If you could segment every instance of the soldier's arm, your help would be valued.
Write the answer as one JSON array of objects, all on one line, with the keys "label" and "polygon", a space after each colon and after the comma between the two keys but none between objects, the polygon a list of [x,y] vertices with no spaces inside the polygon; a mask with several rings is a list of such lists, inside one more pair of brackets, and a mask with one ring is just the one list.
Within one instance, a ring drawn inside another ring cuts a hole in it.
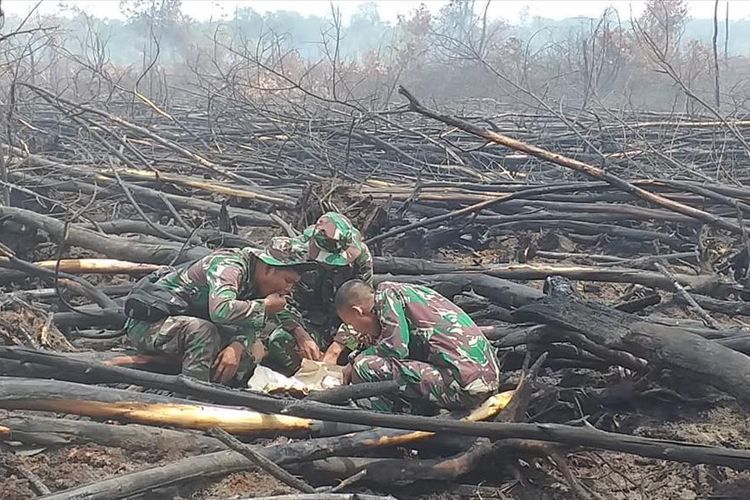
[{"label": "soldier's arm", "polygon": [[300,327],[303,327],[303,323],[302,316],[296,303],[289,299],[285,308],[276,314],[276,317],[279,323],[286,331],[291,332]]},{"label": "soldier's arm", "polygon": [[410,333],[408,321],[406,315],[404,300],[396,293],[392,291],[386,291],[384,297],[384,303],[379,318],[381,329],[380,336],[375,344],[363,351],[363,354],[375,354],[385,357],[403,359],[408,357],[409,353]]},{"label": "soldier's arm", "polygon": [[330,346],[326,351],[323,360],[324,363],[332,364],[336,364],[342,352],[347,351],[355,351],[362,346],[362,342],[358,333],[349,325],[342,323],[339,327]]},{"label": "soldier's arm", "polygon": [[206,275],[209,290],[208,295],[208,310],[211,321],[217,325],[237,327],[238,334],[232,339],[239,342],[249,349],[255,341],[257,333],[262,330],[265,320],[265,299],[249,300],[239,300],[238,298],[243,280],[247,271],[244,265],[237,259],[225,256],[218,256],[209,263]]},{"label": "soldier's arm", "polygon": [[372,255],[366,245],[365,245],[362,252],[358,258],[356,259],[354,264],[356,269],[356,278],[361,280],[371,285],[373,284],[374,268]]}]

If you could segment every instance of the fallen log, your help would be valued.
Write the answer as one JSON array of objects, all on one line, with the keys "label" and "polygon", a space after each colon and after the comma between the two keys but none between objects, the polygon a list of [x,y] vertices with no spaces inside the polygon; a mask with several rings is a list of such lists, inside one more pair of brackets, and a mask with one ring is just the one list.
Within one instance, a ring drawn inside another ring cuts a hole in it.
[{"label": "fallen log", "polygon": [[628,352],[607,347],[593,342],[584,336],[574,331],[540,325],[529,326],[525,325],[509,325],[506,327],[488,332],[491,340],[495,340],[492,344],[500,348],[506,348],[520,345],[537,346],[542,350],[548,350],[557,354],[562,354],[563,346],[553,344],[559,342],[568,342],[581,349],[581,353],[570,353],[574,355],[571,359],[580,359],[584,361],[607,362],[611,364],[623,366],[637,372],[645,372],[648,367],[647,363],[643,360],[634,356]]},{"label": "fallen log", "polygon": [[283,195],[263,189],[246,186],[241,187],[233,186],[224,183],[212,182],[182,174],[178,175],[168,173],[129,169],[126,169],[119,173],[122,177],[140,180],[150,180],[158,183],[167,182],[194,188],[209,192],[231,197],[256,201],[261,201],[274,204],[286,209],[294,209],[296,201]]},{"label": "fallen log", "polygon": [[[127,449],[162,449],[193,453],[205,453],[226,449],[218,440],[192,432],[171,430],[137,424],[114,425],[90,421],[40,417],[12,416],[0,420],[0,426],[8,430],[3,439],[20,441],[26,444],[56,446],[94,442],[102,445],[120,447]],[[258,449],[268,459],[280,464],[294,463],[305,460],[319,459],[336,454],[344,455],[360,453],[372,449],[419,443],[435,435],[429,432],[386,429],[374,429],[337,436],[295,441],[279,446],[272,446]],[[511,393],[501,393],[463,418],[467,421],[480,421],[490,419],[502,412],[510,400]]]},{"label": "fallen log", "polygon": [[216,426],[235,434],[274,434],[281,433],[322,435],[332,433],[337,435],[359,429],[348,426],[342,427],[308,419],[260,413],[254,411],[229,407],[196,404],[189,401],[143,393],[53,380],[27,379],[0,377],[0,407],[7,409],[20,409],[64,413],[99,418],[113,419],[142,424],[172,426],[181,428],[207,430]]},{"label": "fallen log", "polygon": [[252,465],[245,457],[234,451],[221,451],[203,455],[190,457],[166,465],[120,475],[96,482],[58,492],[42,497],[45,500],[72,500],[76,499],[99,500],[111,500],[124,498],[151,491],[156,488],[170,485],[193,479],[210,477],[226,474],[243,470]]},{"label": "fallen log", "polygon": [[[750,303],[741,300],[731,301],[716,299],[700,295],[693,294],[692,297],[701,307],[707,310],[724,314],[731,316],[750,316]],[[687,302],[684,298],[679,295],[674,295],[672,300],[679,304],[686,304]]]},{"label": "fallen log", "polygon": [[376,283],[387,281],[414,283],[431,287],[447,297],[452,297],[457,294],[465,291],[472,290],[498,304],[508,308],[515,308],[532,302],[544,296],[542,291],[531,287],[500,278],[480,273],[459,272],[455,273],[420,274],[412,275],[397,275],[377,274],[374,279]]},{"label": "fallen log", "polygon": [[652,458],[690,463],[721,465],[740,470],[750,470],[750,450],[739,450],[666,440],[654,439],[637,436],[601,431],[593,428],[544,423],[528,423],[460,422],[417,416],[379,414],[362,410],[349,409],[345,411],[332,410],[321,404],[306,403],[290,405],[284,413],[322,419],[334,419],[338,421],[394,428],[418,428],[435,432],[449,433],[497,439],[517,439],[555,442],[570,445],[616,451]]},{"label": "fallen log", "polygon": [[364,399],[385,394],[398,392],[398,382],[394,381],[384,381],[380,382],[370,382],[340,386],[320,391],[311,392],[305,399],[332,404],[339,404],[360,399]]},{"label": "fallen log", "polygon": [[[234,451],[226,450],[195,457],[190,457],[168,465],[138,471],[56,493],[49,497],[56,500],[86,498],[90,500],[124,498],[163,486],[198,477],[209,477],[247,469],[252,463],[244,456]],[[336,454],[345,454],[379,447],[396,446],[426,439],[433,436],[433,433],[402,431],[395,431],[391,429],[378,429],[329,438],[303,440],[286,444],[257,448],[258,454],[278,464],[295,463],[308,460],[320,459]],[[493,398],[484,405],[470,414],[467,419],[475,420],[493,417],[504,408],[510,398],[508,394]]]},{"label": "fallen log", "polygon": [[525,153],[543,160],[548,161],[605,182],[634,196],[661,207],[702,221],[730,231],[739,235],[743,230],[738,225],[709,213],[669,199],[646,190],[596,166],[579,161],[509,137],[494,131],[487,130],[460,119],[438,113],[425,107],[403,87],[399,87],[399,93],[409,101],[409,110],[455,127],[494,143]]},{"label": "fallen log", "polygon": [[28,445],[61,446],[95,443],[106,446],[123,448],[130,450],[160,450],[191,454],[209,453],[226,449],[218,440],[196,433],[166,429],[138,424],[115,425],[83,420],[75,420],[60,418],[50,418],[38,416],[11,416],[0,420],[0,424],[8,429],[10,434],[3,439],[21,442]]},{"label": "fallen log", "polygon": [[[95,226],[92,224],[83,226],[88,229],[99,230],[111,234],[136,233],[158,237],[160,235],[150,225],[142,221],[132,220],[114,220],[105,222],[97,222]],[[194,231],[195,235],[207,241],[219,243],[221,247],[237,247],[252,246],[253,242],[235,234],[209,229],[199,229]],[[151,223],[162,231],[168,231],[179,236],[186,238],[190,236],[191,232],[179,226],[171,226],[155,223]],[[236,218],[232,214],[232,207],[227,208],[230,218]],[[246,222],[237,217],[238,224],[248,225]],[[220,206],[218,206],[216,215],[218,215]]]},{"label": "fallen log", "polygon": [[[128,188],[138,197],[158,205],[163,205],[165,200],[177,208],[197,211],[198,213],[219,217],[222,212],[222,204],[198,198],[167,193],[139,185],[130,184]],[[67,180],[54,185],[55,190],[70,192],[80,192],[92,195],[97,192],[112,195],[120,194],[115,188],[115,180],[99,175],[95,178],[104,185],[112,184],[111,186],[102,188],[79,181]],[[251,226],[272,227],[276,225],[273,219],[267,214],[245,208],[227,206],[225,209],[230,218],[234,219],[240,224]],[[40,185],[47,185],[40,180]]]},{"label": "fallen log", "polygon": [[[89,360],[76,359],[69,356],[64,356],[54,353],[0,346],[0,358],[49,367],[56,371],[55,379],[94,383],[126,383],[154,389],[165,390],[200,398],[205,401],[221,404],[240,405],[262,412],[271,413],[280,411],[286,403],[282,398],[255,392],[235,390],[225,387],[203,382],[178,375],[167,375],[128,368],[123,366],[114,366]],[[33,376],[33,371],[27,375]]]},{"label": "fallen log", "polygon": [[5,255],[0,256],[0,266],[27,273],[30,275],[45,278],[54,278],[57,285],[70,289],[81,295],[85,296],[95,303],[103,309],[110,310],[116,307],[114,301],[96,287],[79,277],[62,272],[57,272],[47,269],[41,267],[18,258],[15,255],[0,251]]},{"label": "fallen log", "polygon": [[[76,227],[68,227],[66,243],[95,251],[109,257],[146,263],[161,264],[168,264],[174,261],[179,263],[197,259],[205,255],[208,251],[204,247],[188,248],[183,251],[173,246],[144,245],[121,238],[103,235],[89,230]],[[43,230],[61,243],[65,232],[65,224],[57,219],[30,211],[18,208],[0,206],[0,216],[7,216],[21,223]]]},{"label": "fallen log", "polygon": [[[265,456],[277,463],[292,463],[300,461],[300,455],[305,456],[307,460],[315,459],[335,455],[351,455],[378,448],[411,445],[436,437],[436,433],[424,431],[400,430],[384,428],[370,430],[329,438],[321,438],[305,442],[301,441],[296,443],[297,447],[276,447]],[[506,391],[492,397],[479,407],[473,410],[467,415],[463,416],[455,412],[451,415],[455,418],[467,422],[476,422],[490,420],[501,414],[511,403],[515,391]]]},{"label": "fallen log", "polygon": [[53,322],[60,328],[70,327],[87,328],[97,327],[115,330],[119,330],[123,328],[126,320],[125,316],[120,308],[108,310],[83,306],[77,308],[80,312],[70,311],[56,312],[53,316]]},{"label": "fallen log", "polygon": [[[223,451],[194,457],[190,457],[159,467],[123,474],[100,481],[58,492],[42,497],[45,500],[71,500],[84,498],[88,500],[111,500],[129,497],[154,490],[156,488],[176,484],[188,480],[223,475],[247,469],[252,463],[239,453],[232,451]],[[295,495],[289,498],[304,498],[304,495]],[[341,500],[341,497],[334,497],[335,500]],[[363,498],[358,496],[353,498]]]},{"label": "fallen log", "polygon": [[490,223],[492,227],[489,232],[489,236],[497,236],[509,233],[514,230],[536,230],[554,227],[567,233],[595,236],[607,235],[629,241],[642,241],[646,242],[657,241],[666,245],[675,250],[682,250],[690,246],[685,241],[666,234],[653,231],[616,226],[611,223],[611,218],[608,218],[610,224],[587,222],[576,220],[562,220],[558,217],[543,218],[531,217],[527,220],[521,221],[501,221]]},{"label": "fallen log", "polygon": [[[651,364],[675,369],[703,383],[711,385],[746,402],[750,402],[750,357],[683,329],[656,324],[598,303],[587,301],[553,289],[553,294],[535,303],[520,308],[514,314],[520,321],[532,321],[580,333],[591,341],[607,348],[626,351],[638,357],[648,360]],[[560,290],[572,290],[569,285],[560,285]]]},{"label": "fallen log", "polygon": [[122,260],[110,259],[104,259],[85,258],[81,259],[62,259],[58,261],[51,260],[34,262],[35,265],[47,269],[53,270],[59,268],[60,271],[69,273],[112,274],[147,274],[160,268],[162,266],[155,264],[147,264]]},{"label": "fallen log", "polygon": [[[674,287],[672,281],[661,273],[643,270],[611,267],[603,268],[595,266],[569,266],[549,264],[506,264],[486,266],[462,266],[451,263],[402,257],[374,257],[374,268],[377,273],[410,274],[425,275],[454,273],[458,272],[481,273],[498,278],[524,280],[543,280],[550,276],[561,276],[575,280],[632,283],[673,291]],[[688,286],[693,290],[706,293],[732,289],[734,285],[717,275],[705,276],[695,276],[680,274],[675,276],[680,284]],[[517,290],[520,284],[512,289]]]},{"label": "fallen log", "polygon": [[[285,409],[291,402],[274,396],[230,389],[189,379],[181,376],[166,375],[99,363],[38,351],[0,346],[0,358],[51,367],[56,370],[55,378],[81,381],[86,379],[98,383],[126,383],[140,385],[144,387],[167,390],[200,398],[204,400],[222,404],[241,405],[267,413],[278,413]],[[492,398],[470,415],[470,418],[482,419],[497,415],[505,406],[513,393],[501,393]],[[71,390],[79,390],[88,394],[88,386],[72,383]],[[336,412],[345,414],[352,409],[325,405]],[[413,440],[429,437],[425,435],[412,436],[401,439]],[[126,394],[115,394],[109,397],[124,396],[129,392],[121,391]],[[304,400],[306,404],[319,404],[312,401]],[[0,378],[7,381],[18,380],[11,378]],[[49,382],[63,385],[67,382]],[[106,409],[102,411],[114,411],[117,409]],[[0,391],[4,389],[1,383]],[[30,379],[29,384],[34,385]]]}]

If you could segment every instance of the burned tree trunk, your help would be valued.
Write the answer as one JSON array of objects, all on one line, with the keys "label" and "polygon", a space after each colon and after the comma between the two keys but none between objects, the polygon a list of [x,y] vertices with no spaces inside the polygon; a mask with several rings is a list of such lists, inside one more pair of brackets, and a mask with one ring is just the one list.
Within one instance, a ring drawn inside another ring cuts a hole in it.
[{"label": "burned tree trunk", "polygon": [[580,333],[591,341],[609,349],[626,351],[657,366],[675,369],[736,397],[744,402],[750,402],[750,357],[679,327],[672,327],[656,324],[598,303],[581,299],[563,290],[564,286],[551,289],[552,294],[534,303],[522,307],[514,313],[519,320],[532,321]]}]

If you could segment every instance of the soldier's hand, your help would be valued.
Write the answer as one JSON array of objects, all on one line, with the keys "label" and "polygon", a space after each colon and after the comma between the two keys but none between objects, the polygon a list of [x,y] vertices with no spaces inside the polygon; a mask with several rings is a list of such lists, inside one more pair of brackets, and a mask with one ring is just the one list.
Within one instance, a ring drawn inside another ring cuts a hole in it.
[{"label": "soldier's hand", "polygon": [[326,364],[336,365],[341,354],[345,348],[345,346],[337,341],[333,341],[325,353],[323,357],[322,362]]},{"label": "soldier's hand", "polygon": [[259,364],[266,356],[267,352],[263,344],[260,340],[256,340],[256,342],[252,345],[251,350],[251,354],[255,364]]},{"label": "soldier's hand", "polygon": [[321,354],[319,347],[309,334],[304,328],[298,327],[294,333],[300,355],[304,358],[316,361],[320,360]]},{"label": "soldier's hand", "polygon": [[267,296],[264,300],[266,313],[273,314],[278,312],[285,308],[287,304],[286,298],[280,294],[276,293],[272,293]]},{"label": "soldier's hand", "polygon": [[347,385],[351,383],[353,370],[353,365],[350,363],[344,367],[343,372],[343,385]]},{"label": "soldier's hand", "polygon": [[227,384],[233,378],[236,373],[244,351],[244,346],[238,342],[233,342],[219,353],[214,363],[214,381],[223,384]]}]

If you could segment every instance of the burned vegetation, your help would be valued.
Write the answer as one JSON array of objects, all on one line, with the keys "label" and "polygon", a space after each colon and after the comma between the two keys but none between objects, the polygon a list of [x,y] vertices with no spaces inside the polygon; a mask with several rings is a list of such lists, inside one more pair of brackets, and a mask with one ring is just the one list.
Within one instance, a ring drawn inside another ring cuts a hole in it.
[{"label": "burned vegetation", "polygon": [[[684,73],[694,54],[674,47],[644,18],[633,23],[631,53],[645,58],[677,95],[671,111],[613,104],[600,96],[605,70],[595,43],[615,43],[606,15],[582,45],[588,63],[579,81],[559,80],[577,90],[575,106],[553,85],[532,85],[492,59],[492,34],[481,16],[451,4],[469,23],[464,38],[424,30],[425,11],[417,12],[402,26],[410,38],[399,58],[416,53],[421,32],[440,55],[452,50],[451,64],[471,65],[498,85],[498,98],[441,98],[428,81],[402,77],[400,71],[365,74],[338,56],[341,22],[335,10],[322,64],[292,65],[278,37],[240,43],[212,35],[213,62],[206,50],[180,67],[160,62],[157,37],[148,44],[142,69],[109,64],[94,34],[80,56],[60,47],[55,26],[27,20],[0,33],[2,108],[0,141],[0,485],[3,499],[236,498],[382,499],[386,498],[619,499],[746,498],[750,482],[750,331],[750,190],[747,186],[750,145],[746,82],[720,87],[718,51],[709,80]],[[137,280],[160,267],[191,262],[216,249],[263,245],[275,236],[294,236],[329,210],[345,214],[359,228],[374,256],[375,280],[415,283],[432,287],[469,313],[495,348],[503,370],[501,392],[475,411],[430,417],[359,410],[352,402],[398,389],[389,383],[355,385],[302,394],[291,391],[268,394],[204,383],[179,375],[179,361],[135,353],[123,332],[123,301]],[[153,22],[170,20],[154,10],[140,13]],[[681,2],[654,2],[648,5],[676,10]],[[416,62],[396,58],[408,75]],[[696,82],[708,82],[710,91],[695,91]],[[539,61],[526,54],[526,71]]]}]

